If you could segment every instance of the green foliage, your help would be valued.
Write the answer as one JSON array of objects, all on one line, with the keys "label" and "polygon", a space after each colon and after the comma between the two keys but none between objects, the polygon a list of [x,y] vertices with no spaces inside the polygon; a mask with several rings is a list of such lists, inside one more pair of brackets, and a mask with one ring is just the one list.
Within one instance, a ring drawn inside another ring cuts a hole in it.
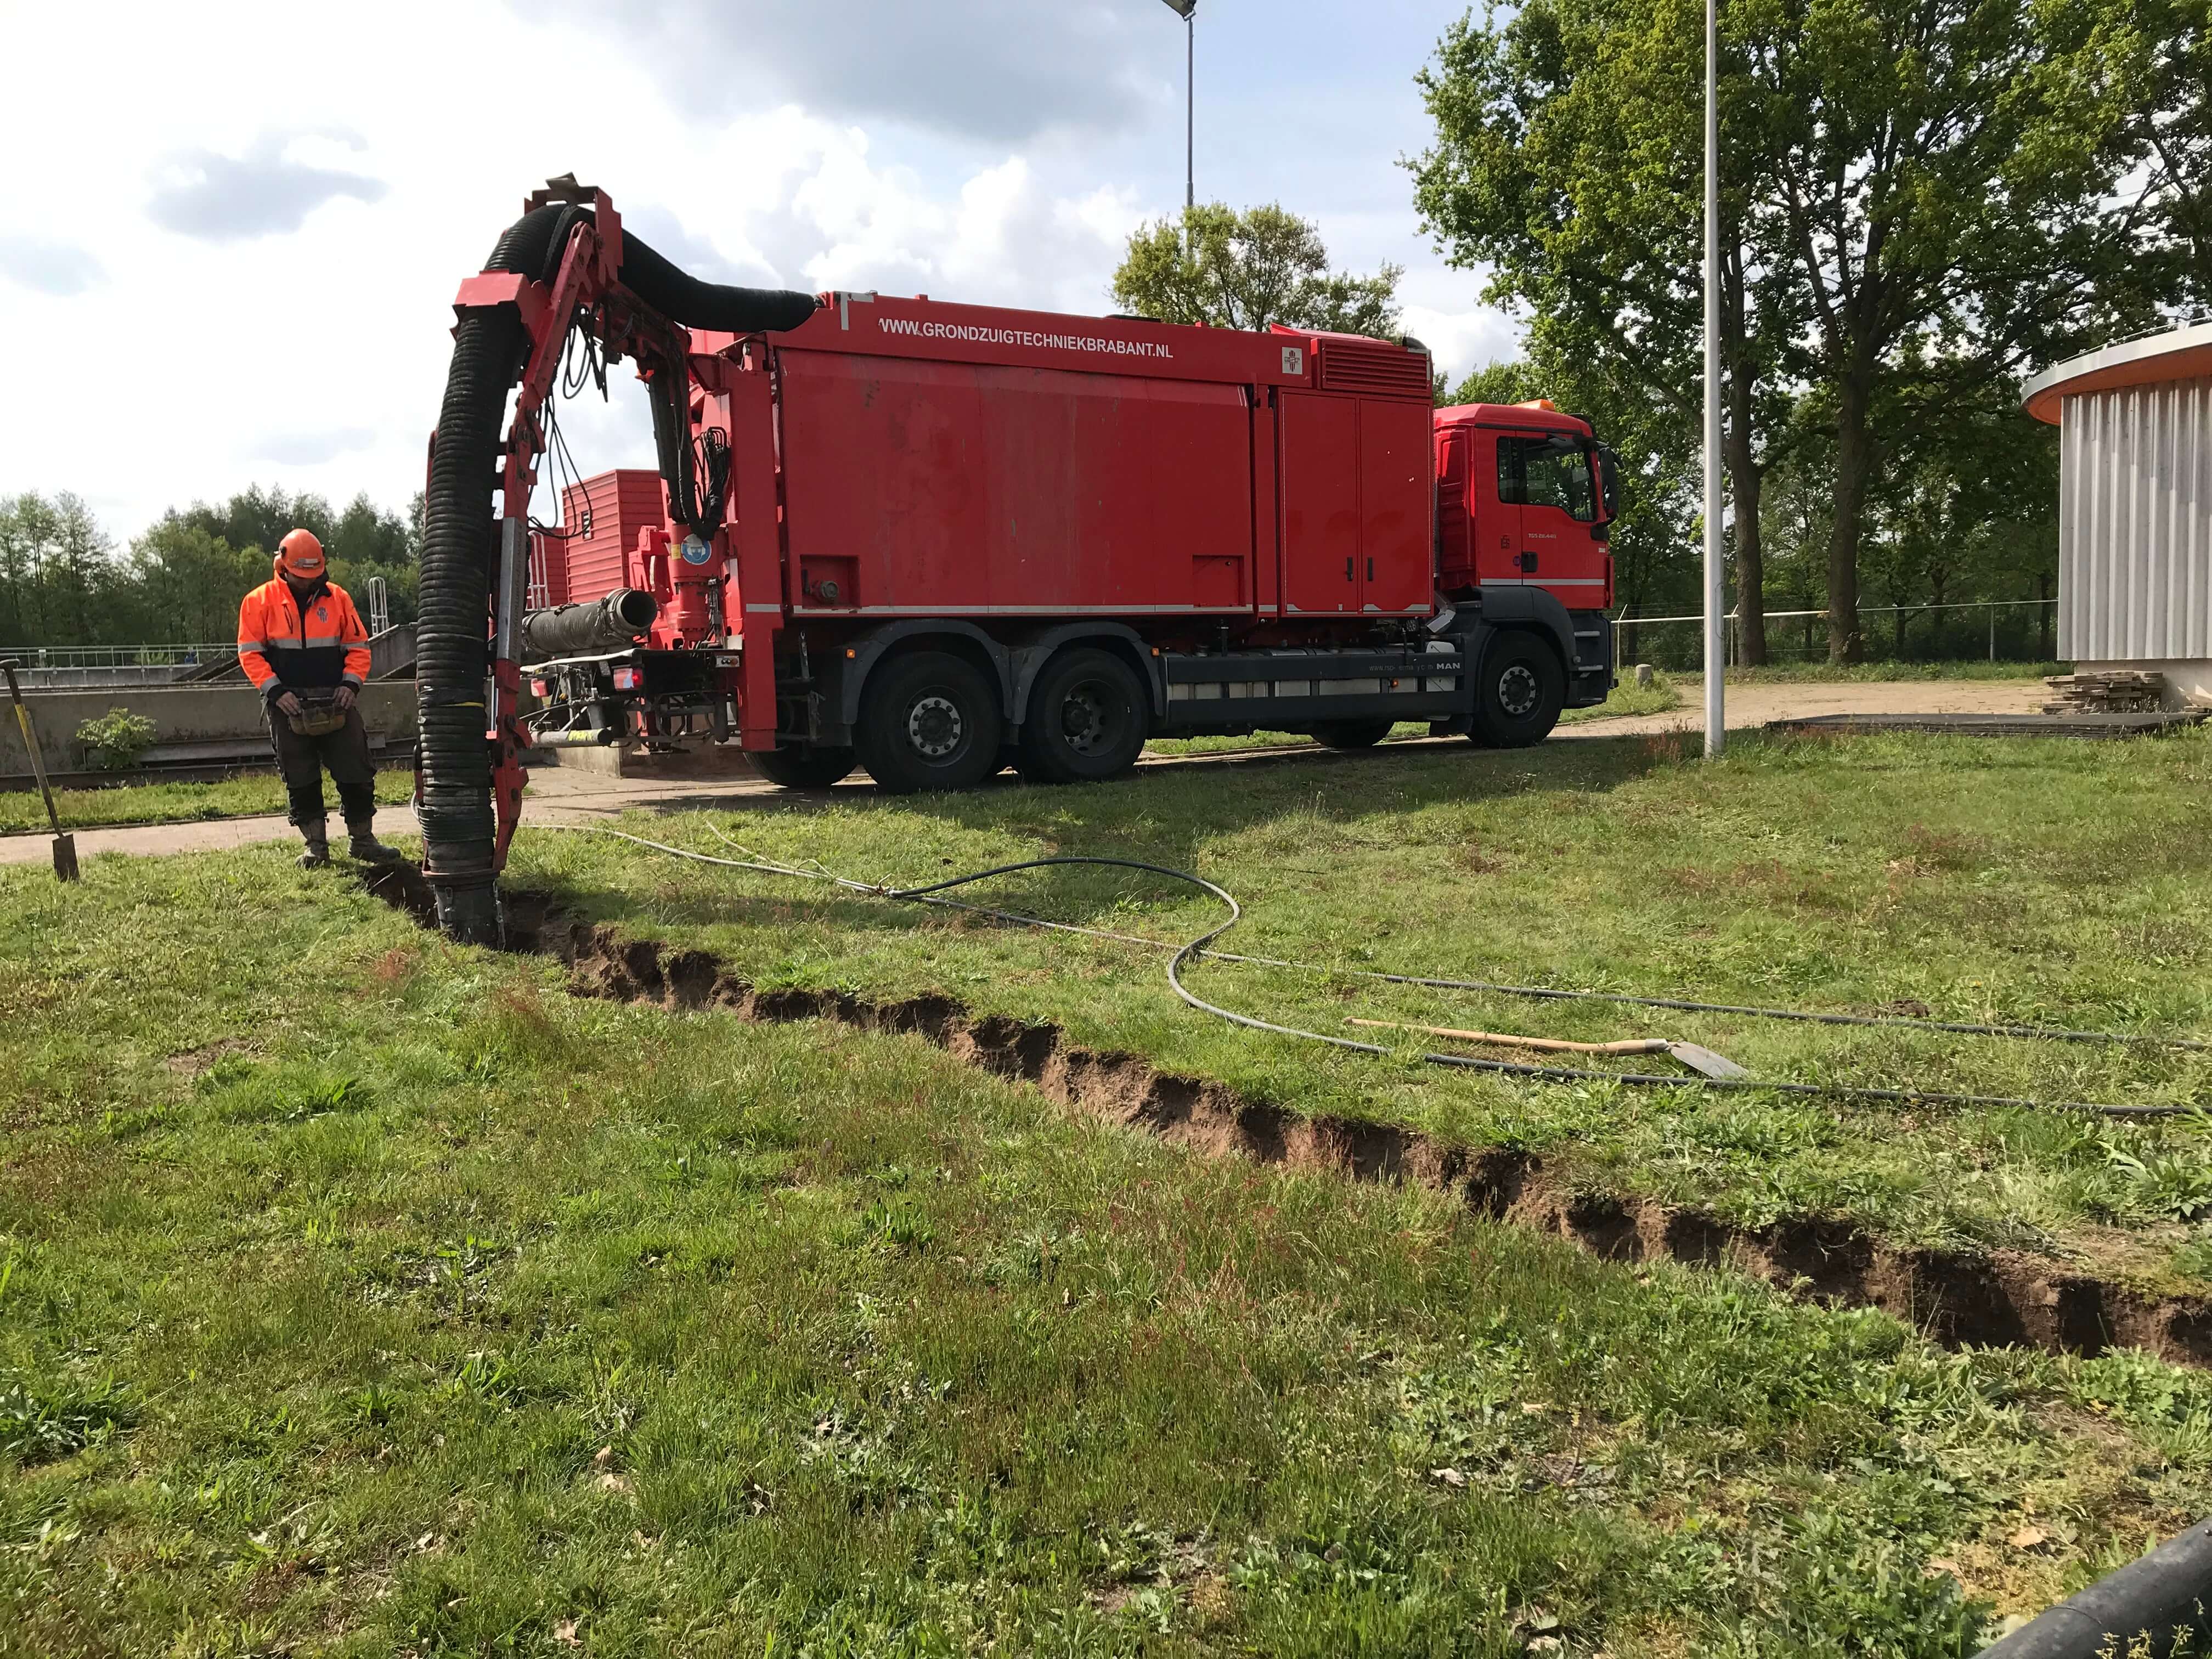
[{"label": "green foliage", "polygon": [[81,499],[70,495],[0,496],[0,645],[226,643],[234,638],[240,602],[251,588],[269,579],[273,547],[291,527],[304,526],[317,534],[329,553],[333,580],[351,590],[367,617],[366,583],[379,576],[386,583],[394,623],[412,622],[418,585],[419,500],[406,517],[378,509],[362,495],[337,512],[319,496],[254,487],[216,507],[203,503],[167,514],[120,556]]},{"label": "green foliage", "polygon": [[[2019,373],[2140,320],[2177,291],[2157,257],[2139,258],[2140,226],[2105,209],[2152,141],[2111,91],[2127,63],[2142,94],[2202,108],[2203,93],[2126,52],[2179,26],[2107,18],[2084,21],[2099,0],[1735,1],[1723,7],[1721,341],[1740,597],[1753,615],[1765,604],[1765,475],[1779,464],[1796,474],[1784,488],[1816,507],[1785,551],[1784,583],[1831,609],[1830,654],[1853,660],[1867,647],[1856,616],[1862,561],[1883,593],[1935,602],[1984,588],[1984,562],[2019,570],[2022,538],[2000,526],[1964,550],[1948,540],[1996,499],[2002,520],[2047,523],[2050,440],[2012,404]],[[1418,204],[1457,264],[1489,270],[1488,297],[1528,311],[1532,356],[1594,369],[1686,457],[1696,445],[1700,325],[1703,28],[1691,0],[1601,0],[1595,9],[1537,1],[1449,29],[1422,82],[1437,137],[1415,166]],[[2182,202],[2192,167],[2180,163],[2158,175],[2163,200]],[[1763,627],[1747,624],[1750,659],[1763,659]],[[2035,563],[2051,558],[2041,530],[2025,538]]]},{"label": "green foliage", "polygon": [[76,730],[76,738],[91,750],[93,757],[103,770],[125,771],[133,769],[155,739],[158,731],[155,721],[119,707],[110,708],[104,715],[82,720]]},{"label": "green foliage", "polygon": [[1127,253],[1111,282],[1114,300],[1127,310],[1169,322],[1258,331],[1275,323],[1386,338],[1395,335],[1399,321],[1395,295],[1401,268],[1388,264],[1370,277],[1329,271],[1327,251],[1316,225],[1273,204],[1237,212],[1221,204],[1207,204],[1188,209],[1181,219],[1146,225],[1132,235]]}]

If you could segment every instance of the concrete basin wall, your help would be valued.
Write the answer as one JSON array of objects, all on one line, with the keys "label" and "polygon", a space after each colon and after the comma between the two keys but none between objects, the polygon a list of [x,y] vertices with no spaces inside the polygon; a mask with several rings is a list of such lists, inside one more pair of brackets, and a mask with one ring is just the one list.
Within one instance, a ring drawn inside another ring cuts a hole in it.
[{"label": "concrete basin wall", "polygon": [[[94,690],[25,690],[25,702],[37,727],[47,768],[56,777],[97,774],[96,763],[75,734],[81,723],[119,708],[152,720],[156,727],[155,745],[254,745],[250,752],[210,757],[210,763],[270,764],[261,698],[246,684],[235,682],[201,685],[108,688]],[[362,690],[362,708],[373,747],[404,747],[414,738],[416,687],[408,681],[370,684]],[[0,717],[0,788],[31,787],[33,769],[11,710]],[[118,781],[116,774],[98,774],[103,781]]]}]

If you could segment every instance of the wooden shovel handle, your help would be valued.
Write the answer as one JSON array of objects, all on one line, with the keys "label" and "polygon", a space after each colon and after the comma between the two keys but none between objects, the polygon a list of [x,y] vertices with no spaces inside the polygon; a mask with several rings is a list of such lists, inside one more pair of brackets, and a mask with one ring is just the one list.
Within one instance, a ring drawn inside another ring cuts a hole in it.
[{"label": "wooden shovel handle", "polygon": [[1625,1040],[1608,1042],[1586,1042],[1347,1017],[1346,1023],[1355,1026],[1413,1031],[1438,1037],[1473,1042],[1549,1052],[1625,1054],[1663,1053],[1668,1049],[1668,1040],[1656,1038]]}]

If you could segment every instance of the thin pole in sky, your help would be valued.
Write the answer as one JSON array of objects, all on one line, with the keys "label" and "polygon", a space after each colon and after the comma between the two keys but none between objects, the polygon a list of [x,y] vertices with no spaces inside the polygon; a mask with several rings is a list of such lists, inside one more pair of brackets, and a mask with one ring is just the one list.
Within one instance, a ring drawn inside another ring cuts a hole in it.
[{"label": "thin pole in sky", "polygon": [[1705,755],[1718,757],[1725,744],[1724,690],[1726,605],[1722,534],[1721,420],[1718,262],[1719,258],[1717,60],[1717,0],[1705,0],[1706,48],[1705,156],[1704,342],[1705,349],[1704,457],[1705,515],[1704,564]]}]

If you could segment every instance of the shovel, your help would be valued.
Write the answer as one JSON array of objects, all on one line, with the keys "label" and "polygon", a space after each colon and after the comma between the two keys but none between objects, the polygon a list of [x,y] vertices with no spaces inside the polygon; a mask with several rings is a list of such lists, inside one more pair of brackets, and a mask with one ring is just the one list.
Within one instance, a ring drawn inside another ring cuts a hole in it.
[{"label": "shovel", "polygon": [[1742,1066],[1698,1044],[1660,1038],[1632,1039],[1605,1042],[1587,1042],[1431,1026],[1408,1023],[1351,1018],[1345,1023],[1361,1027],[1413,1031],[1437,1037],[1544,1052],[1624,1055],[1665,1054],[1700,1075],[1720,1080],[1742,1079],[1751,1075]]},{"label": "shovel", "polygon": [[35,730],[21,690],[16,674],[20,663],[15,659],[0,661],[0,673],[4,673],[17,719],[52,828],[52,861],[58,878],[65,883],[77,881],[79,871],[73,838],[62,831],[53,795],[47,776]]}]

